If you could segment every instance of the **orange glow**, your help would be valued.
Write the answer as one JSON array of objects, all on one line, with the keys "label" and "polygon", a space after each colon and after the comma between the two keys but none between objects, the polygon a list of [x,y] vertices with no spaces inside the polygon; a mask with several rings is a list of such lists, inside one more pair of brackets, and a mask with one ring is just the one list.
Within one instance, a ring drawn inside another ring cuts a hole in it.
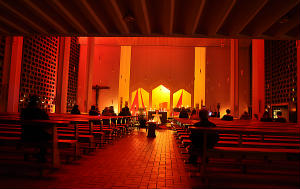
[{"label": "orange glow", "polygon": [[167,108],[167,112],[169,110],[170,102],[170,90],[165,87],[162,85],[159,86],[152,90],[152,108],[156,109],[163,108]]},{"label": "orange glow", "polygon": [[194,106],[196,106],[196,104],[203,105],[205,105],[205,73],[206,55],[206,47],[195,47],[195,69],[194,92]]},{"label": "orange glow", "polygon": [[[119,85],[119,102],[121,105],[121,101],[124,102],[128,102],[129,100],[129,94],[130,76],[130,72],[131,54],[131,46],[121,46],[120,66]],[[122,107],[124,107],[126,103],[122,103]]]},{"label": "orange glow", "polygon": [[[173,106],[175,107],[180,104],[180,106],[189,107],[191,107],[191,94],[186,91],[187,90],[181,89],[179,90],[173,94]],[[180,98],[182,94],[182,99],[180,99]],[[182,100],[182,102],[179,102],[179,100]]]},{"label": "orange glow", "polygon": [[[139,108],[143,108],[148,109],[149,105],[149,93],[145,90],[142,88],[140,88],[132,92],[131,101],[131,110],[135,108],[138,110]],[[134,101],[137,97],[137,100],[135,100],[139,103],[137,104],[135,104]],[[137,95],[139,96],[136,96]]]}]

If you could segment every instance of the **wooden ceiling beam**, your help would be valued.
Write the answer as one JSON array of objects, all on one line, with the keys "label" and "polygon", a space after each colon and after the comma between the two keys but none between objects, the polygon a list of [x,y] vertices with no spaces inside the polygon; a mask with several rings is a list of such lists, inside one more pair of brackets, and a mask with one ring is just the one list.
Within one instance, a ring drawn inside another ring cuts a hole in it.
[{"label": "wooden ceiling beam", "polygon": [[147,7],[146,0],[142,0],[140,1],[141,3],[142,11],[144,15],[145,26],[146,30],[146,34],[149,35],[151,34],[151,28],[149,16]]},{"label": "wooden ceiling beam", "polygon": [[69,11],[65,6],[64,8],[64,5],[58,0],[52,0],[53,3],[59,10],[60,11],[68,18],[71,23],[71,24],[75,26],[78,31],[82,34],[88,34],[87,30],[84,27]]},{"label": "wooden ceiling beam", "polygon": [[211,35],[215,35],[220,29],[223,25],[226,19],[230,13],[237,1],[238,0],[232,0],[232,2],[231,2],[226,10],[224,15],[222,16],[220,21],[215,28],[211,28],[209,31],[209,32]]},{"label": "wooden ceiling beam", "polygon": [[1,21],[10,26],[13,28],[15,28],[18,32],[26,34],[28,34],[28,30],[27,32],[23,27],[19,26],[14,22],[13,23],[10,19],[9,21],[8,19],[1,16],[0,17],[0,21]]},{"label": "wooden ceiling beam", "polygon": [[261,4],[259,4],[259,5],[255,10],[244,22],[239,22],[242,23],[235,28],[238,28],[234,31],[229,33],[234,34],[240,34],[244,29],[253,19],[260,11],[267,3],[270,0],[262,0]]},{"label": "wooden ceiling beam", "polygon": [[170,0],[170,8],[169,19],[170,17],[169,22],[169,26],[168,33],[170,36],[173,32],[174,19],[175,5],[175,0]]},{"label": "wooden ceiling beam", "polygon": [[87,16],[88,17],[92,18],[94,20],[91,22],[97,30],[98,32],[106,34],[109,34],[109,32],[106,26],[105,25],[97,15],[94,10],[87,1],[88,0],[81,0],[77,2],[81,3],[80,4],[84,9],[84,11],[83,11]]},{"label": "wooden ceiling beam", "polygon": [[0,27],[0,35],[4,35],[2,34],[7,35],[11,35],[11,32],[8,31],[3,28]]},{"label": "wooden ceiling beam", "polygon": [[[187,24],[185,28],[185,33],[191,35],[195,34],[196,31],[202,14],[205,6],[206,0],[202,0],[199,5],[199,7],[197,7],[197,10],[195,16],[193,15],[185,19],[189,19],[185,21],[190,22],[190,23]],[[188,20],[191,20],[191,23],[190,21]],[[195,20],[192,20],[193,19]]]},{"label": "wooden ceiling beam", "polygon": [[47,31],[43,28],[39,26],[39,25],[35,23],[30,19],[24,15],[14,8],[10,6],[10,5],[3,1],[0,1],[0,5],[1,5],[6,8],[6,9],[10,11],[19,18],[24,21],[28,24],[34,28],[39,32],[43,33],[47,33]]},{"label": "wooden ceiling beam", "polygon": [[109,0],[110,4],[111,5],[116,16],[115,23],[119,30],[122,34],[129,34],[130,32],[128,27],[125,21],[118,5],[116,1],[117,0]]},{"label": "wooden ceiling beam", "polygon": [[263,34],[265,32],[274,24],[282,17],[286,14],[292,9],[299,4],[300,0],[296,0],[294,1],[285,1],[285,3],[286,7],[281,7],[280,11],[274,12],[269,20],[264,21],[264,25],[263,23],[260,28],[258,28],[255,32],[254,30],[253,36],[259,36]]},{"label": "wooden ceiling beam", "polygon": [[45,21],[51,24],[51,25],[55,27],[58,32],[59,30],[59,32],[64,34],[68,33],[68,31],[64,29],[64,28],[53,19],[49,16],[42,10],[36,5],[35,4],[35,3],[30,0],[26,0],[22,1],[27,4],[26,5],[32,9],[32,12],[34,12],[38,14],[42,19],[47,20]]},{"label": "wooden ceiling beam", "polygon": [[276,37],[280,37],[280,36],[285,34],[294,28],[298,25],[299,25],[299,21],[300,17],[299,12],[298,10],[297,14],[293,15],[294,16],[287,21],[289,22],[285,24],[284,22],[282,25],[283,26],[277,29],[275,34],[273,35]]}]

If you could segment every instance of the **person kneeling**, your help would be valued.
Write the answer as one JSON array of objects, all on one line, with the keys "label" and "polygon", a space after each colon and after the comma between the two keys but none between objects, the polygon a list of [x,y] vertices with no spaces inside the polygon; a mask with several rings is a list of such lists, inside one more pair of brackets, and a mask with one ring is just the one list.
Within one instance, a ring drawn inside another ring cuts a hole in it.
[{"label": "person kneeling", "polygon": [[[197,164],[198,157],[202,158],[201,159],[201,161],[203,161],[203,157],[202,159],[203,154],[204,134],[200,131],[193,131],[190,136],[191,138],[192,144],[189,150],[190,156],[188,162],[185,163]],[[204,109],[203,109],[199,111],[199,114],[200,122],[195,123],[194,126],[197,127],[207,127],[211,128],[212,127],[216,127],[216,125],[208,120],[208,111]],[[217,133],[209,133],[211,134],[207,134],[207,148],[209,149],[213,148],[218,141],[219,138]]]}]

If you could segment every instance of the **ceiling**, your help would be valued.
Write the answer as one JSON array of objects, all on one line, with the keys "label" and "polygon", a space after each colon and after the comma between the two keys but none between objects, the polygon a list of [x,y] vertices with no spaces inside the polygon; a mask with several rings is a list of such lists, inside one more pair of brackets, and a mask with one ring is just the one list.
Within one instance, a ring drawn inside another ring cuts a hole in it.
[{"label": "ceiling", "polygon": [[72,36],[97,36],[101,37],[112,36],[121,37],[132,36],[161,37],[159,36],[178,37],[205,38],[252,38],[275,39],[300,39],[300,0],[10,0],[0,0],[0,35],[29,35],[38,34]]}]

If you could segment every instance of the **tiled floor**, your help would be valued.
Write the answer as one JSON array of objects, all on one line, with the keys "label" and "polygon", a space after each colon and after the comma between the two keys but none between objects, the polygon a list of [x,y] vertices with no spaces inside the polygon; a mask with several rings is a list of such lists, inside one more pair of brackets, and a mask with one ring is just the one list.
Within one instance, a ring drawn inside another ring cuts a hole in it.
[{"label": "tiled floor", "polygon": [[75,164],[63,165],[61,169],[50,175],[50,178],[42,179],[18,177],[13,178],[9,177],[0,177],[0,188],[192,188],[191,183],[193,182],[186,171],[184,163],[171,130],[158,130],[156,139],[150,139],[146,137],[145,130],[142,130],[133,132],[133,134],[120,139],[114,145],[108,145],[103,149],[101,149],[91,155],[85,156]]}]

